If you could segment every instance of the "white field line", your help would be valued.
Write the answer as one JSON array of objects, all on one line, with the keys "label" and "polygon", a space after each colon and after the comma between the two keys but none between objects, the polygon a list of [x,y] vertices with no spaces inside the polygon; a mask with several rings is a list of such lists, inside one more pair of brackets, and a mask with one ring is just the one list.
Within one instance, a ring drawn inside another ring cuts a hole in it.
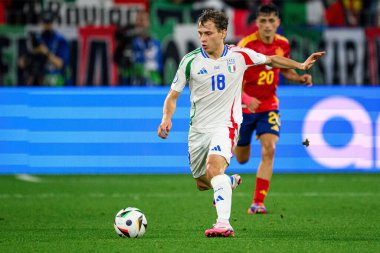
[{"label": "white field line", "polygon": [[[31,194],[9,193],[0,193],[0,199],[6,199],[13,198],[17,199],[38,198],[44,199],[49,198],[75,198],[79,197],[94,198],[130,198],[135,199],[158,198],[194,197],[194,194],[190,193],[183,194],[179,193],[142,193],[138,194],[128,193],[130,194],[122,193],[114,193],[110,194],[100,193],[78,194],[68,193],[45,193]],[[313,192],[305,192],[303,193],[270,193],[270,197],[355,197],[380,197],[380,192],[331,192],[327,193]],[[250,193],[236,193],[232,196],[239,197],[245,197],[250,196]]]},{"label": "white field line", "polygon": [[40,183],[42,181],[41,178],[27,174],[17,174],[16,177],[16,179],[23,181],[35,183]]}]

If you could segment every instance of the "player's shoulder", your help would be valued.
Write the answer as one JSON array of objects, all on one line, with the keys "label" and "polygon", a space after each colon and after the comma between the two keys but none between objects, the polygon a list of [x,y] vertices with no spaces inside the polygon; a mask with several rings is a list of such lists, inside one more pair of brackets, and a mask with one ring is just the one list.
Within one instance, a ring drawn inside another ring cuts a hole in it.
[{"label": "player's shoulder", "polygon": [[287,38],[286,37],[279,34],[276,34],[275,37],[276,40],[281,43],[281,42],[284,43],[289,44],[289,42]]},{"label": "player's shoulder", "polygon": [[249,48],[245,47],[244,47],[237,45],[229,44],[228,46],[227,44],[229,52],[232,53],[236,53],[240,54],[244,52],[253,52],[255,51]]},{"label": "player's shoulder", "polygon": [[184,56],[184,58],[189,58],[187,57],[195,56],[200,53],[201,53],[201,48],[199,47],[195,49],[192,51],[191,51]]},{"label": "player's shoulder", "polygon": [[63,34],[57,31],[55,31],[53,32],[54,36],[53,34],[55,40],[62,41],[66,41],[66,39]]},{"label": "player's shoulder", "polygon": [[54,30],[53,37],[53,44],[57,44],[58,46],[57,50],[68,49],[69,47],[68,41],[67,40],[64,36],[64,35],[59,32],[55,31]]},{"label": "player's shoulder", "polygon": [[240,55],[244,53],[248,48],[241,47],[233,44],[229,44],[228,46],[227,44],[228,50],[228,55]]},{"label": "player's shoulder", "polygon": [[228,44],[226,45],[228,49],[228,50],[232,52],[241,50],[241,47],[237,45],[233,44]]},{"label": "player's shoulder", "polygon": [[182,59],[179,65],[180,66],[184,64],[186,65],[191,61],[192,61],[198,56],[201,54],[201,48],[198,48],[186,54]]},{"label": "player's shoulder", "polygon": [[160,46],[161,42],[157,39],[155,38],[151,38],[150,41],[154,46]]},{"label": "player's shoulder", "polygon": [[248,44],[252,42],[257,41],[259,37],[257,33],[258,32],[255,32],[249,35],[244,37],[239,41],[238,46],[243,47],[244,47]]}]

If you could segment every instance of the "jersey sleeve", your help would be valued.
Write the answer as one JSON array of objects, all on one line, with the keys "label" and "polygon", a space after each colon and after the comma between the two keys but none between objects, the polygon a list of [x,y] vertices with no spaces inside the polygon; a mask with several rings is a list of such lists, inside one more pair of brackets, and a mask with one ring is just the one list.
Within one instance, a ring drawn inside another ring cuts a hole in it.
[{"label": "jersey sleeve", "polygon": [[257,52],[251,49],[247,48],[240,48],[239,52],[240,51],[241,51],[244,57],[247,67],[265,64],[265,63],[267,59],[265,55]]},{"label": "jersey sleeve", "polygon": [[186,85],[190,78],[190,74],[191,64],[194,59],[194,57],[189,57],[185,56],[181,61],[181,63],[180,63],[175,76],[173,80],[170,88],[178,92],[182,92],[182,91]]},{"label": "jersey sleeve", "polygon": [[251,49],[246,47],[242,47],[231,45],[230,48],[230,50],[235,51],[233,52],[240,53],[243,57],[245,62],[246,68],[253,66],[265,64],[267,58],[266,57],[266,56]]},{"label": "jersey sleeve", "polygon": [[58,43],[59,45],[58,49],[54,53],[61,58],[64,63],[64,64],[66,67],[69,63],[69,56],[70,54],[69,49],[69,45],[67,41],[63,38],[60,38]]}]

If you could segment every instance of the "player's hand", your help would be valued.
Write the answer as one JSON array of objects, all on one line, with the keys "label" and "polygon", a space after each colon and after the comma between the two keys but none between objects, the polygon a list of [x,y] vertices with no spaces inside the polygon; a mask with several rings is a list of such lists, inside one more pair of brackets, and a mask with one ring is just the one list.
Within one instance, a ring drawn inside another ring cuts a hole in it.
[{"label": "player's hand", "polygon": [[18,66],[23,69],[26,67],[26,60],[24,56],[22,56],[22,57],[18,59]]},{"label": "player's hand", "polygon": [[306,85],[310,87],[311,86],[313,85],[312,80],[312,76],[308,74],[303,74],[305,75],[301,75],[299,78],[299,82]]},{"label": "player's hand", "polygon": [[258,108],[261,103],[262,102],[254,97],[252,97],[252,101],[247,105],[248,110],[254,113]]},{"label": "player's hand", "polygon": [[46,45],[42,44],[38,46],[38,47],[34,49],[34,53],[38,53],[46,55],[49,53],[49,50]]},{"label": "player's hand", "polygon": [[305,62],[301,64],[301,70],[307,70],[311,68],[316,61],[324,55],[327,53],[325,52],[318,52],[311,54],[306,60]]},{"label": "player's hand", "polygon": [[166,139],[168,136],[169,132],[172,127],[172,123],[171,120],[164,120],[164,118],[158,128],[158,133],[157,131],[158,136],[162,138],[162,139]]}]

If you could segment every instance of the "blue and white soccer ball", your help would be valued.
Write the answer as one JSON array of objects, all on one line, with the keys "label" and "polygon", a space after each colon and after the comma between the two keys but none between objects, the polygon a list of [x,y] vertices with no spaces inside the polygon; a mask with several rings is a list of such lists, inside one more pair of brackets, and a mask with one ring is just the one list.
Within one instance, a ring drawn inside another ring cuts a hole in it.
[{"label": "blue and white soccer ball", "polygon": [[129,207],[119,211],[116,215],[114,222],[114,227],[117,234],[121,237],[126,237],[131,238],[142,237],[147,229],[147,220],[144,214],[137,208],[133,207]]}]

